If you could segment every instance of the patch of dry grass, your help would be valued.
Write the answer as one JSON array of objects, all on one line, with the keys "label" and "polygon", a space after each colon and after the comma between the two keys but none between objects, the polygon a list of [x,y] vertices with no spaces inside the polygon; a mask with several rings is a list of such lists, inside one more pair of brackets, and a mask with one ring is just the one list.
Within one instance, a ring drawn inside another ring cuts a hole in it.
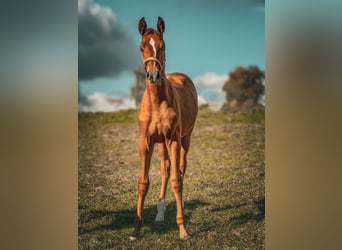
[{"label": "patch of dry grass", "polygon": [[201,107],[193,134],[184,187],[185,209],[187,229],[191,236],[190,240],[182,241],[178,239],[178,229],[175,221],[176,209],[174,196],[169,184],[167,198],[168,206],[165,216],[165,222],[156,224],[154,220],[157,210],[156,206],[159,196],[159,189],[161,184],[157,151],[153,155],[150,176],[151,185],[146,199],[144,213],[144,224],[139,241],[129,242],[129,236],[132,231],[135,217],[137,193],[137,181],[139,173],[139,162],[137,146],[138,132],[136,119],[137,111],[133,110],[114,113],[79,113],[79,249],[144,249],[149,248],[168,249],[264,249],[264,196],[264,125],[263,114],[237,114],[213,113]]}]

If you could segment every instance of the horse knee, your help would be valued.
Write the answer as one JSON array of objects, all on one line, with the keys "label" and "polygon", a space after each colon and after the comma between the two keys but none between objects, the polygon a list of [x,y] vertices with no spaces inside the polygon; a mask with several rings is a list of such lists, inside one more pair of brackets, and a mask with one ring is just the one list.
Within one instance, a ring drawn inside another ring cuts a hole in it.
[{"label": "horse knee", "polygon": [[171,180],[172,188],[173,192],[175,193],[179,193],[183,191],[183,186],[182,182],[180,178],[175,178],[177,179],[173,179]]},{"label": "horse knee", "polygon": [[138,194],[144,197],[145,197],[147,193],[149,188],[149,184],[150,184],[148,179],[146,180],[139,180],[138,187]]}]

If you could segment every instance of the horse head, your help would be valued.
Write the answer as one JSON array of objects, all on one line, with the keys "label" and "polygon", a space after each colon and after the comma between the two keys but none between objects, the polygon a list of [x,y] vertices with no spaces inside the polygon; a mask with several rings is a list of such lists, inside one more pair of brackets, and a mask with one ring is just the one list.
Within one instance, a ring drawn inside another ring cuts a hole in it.
[{"label": "horse head", "polygon": [[139,32],[142,36],[141,44],[140,45],[140,49],[142,54],[142,58],[145,68],[146,78],[150,83],[154,84],[158,84],[162,78],[165,74],[165,44],[163,40],[163,33],[165,30],[164,20],[160,17],[158,17],[157,26],[157,30],[151,28],[147,28],[147,25],[145,21],[144,17],[142,17],[139,22],[138,27]]}]

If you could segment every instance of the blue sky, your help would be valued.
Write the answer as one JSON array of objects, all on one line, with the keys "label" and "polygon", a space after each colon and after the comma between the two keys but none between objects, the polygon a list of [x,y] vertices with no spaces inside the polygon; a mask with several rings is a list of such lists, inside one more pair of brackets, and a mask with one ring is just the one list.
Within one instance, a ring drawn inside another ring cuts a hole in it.
[{"label": "blue sky", "polygon": [[[124,0],[120,1],[100,0],[79,0],[79,32],[82,32],[81,26],[95,27],[87,21],[80,23],[80,4],[85,4],[92,9],[84,19],[97,14],[101,24],[105,15],[113,19],[111,25],[119,27],[120,32],[115,33],[113,37],[124,36],[127,42],[121,42],[130,46],[123,56],[118,55],[118,59],[114,61],[114,68],[119,65],[121,59],[125,60],[121,65],[127,65],[112,73],[98,74],[91,78],[81,78],[79,70],[80,88],[81,93],[86,96],[98,92],[105,93],[112,96],[127,96],[130,92],[130,87],[136,82],[131,70],[141,62],[139,47],[141,37],[137,29],[138,22],[143,15],[149,27],[156,28],[157,17],[161,16],[165,22],[164,40],[166,44],[166,72],[184,72],[198,83],[200,90],[209,85],[219,88],[223,85],[215,82],[210,76],[221,80],[238,65],[244,66],[257,65],[260,69],[265,70],[265,17],[264,0],[194,0],[160,1],[149,0],[142,1]],[[91,69],[95,68],[101,64],[94,62],[103,58],[98,56],[96,60],[91,59],[87,67]],[[122,46],[115,42],[110,42],[113,46],[112,50],[126,51]],[[79,67],[83,68],[79,56]],[[204,82],[207,78],[212,84]],[[79,33],[79,48],[81,47]]]}]

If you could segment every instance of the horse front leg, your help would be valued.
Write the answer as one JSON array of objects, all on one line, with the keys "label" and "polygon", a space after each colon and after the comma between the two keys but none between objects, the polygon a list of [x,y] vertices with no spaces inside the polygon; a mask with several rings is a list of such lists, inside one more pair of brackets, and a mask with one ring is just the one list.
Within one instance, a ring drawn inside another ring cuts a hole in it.
[{"label": "horse front leg", "polygon": [[156,222],[164,221],[164,216],[166,209],[166,204],[165,200],[167,185],[169,179],[170,173],[170,161],[169,157],[165,143],[159,143],[158,146],[158,151],[160,159],[160,168],[162,179],[160,194],[159,201],[157,205],[158,212],[157,215],[155,219]]},{"label": "horse front leg", "polygon": [[171,158],[171,179],[172,189],[174,193],[176,198],[177,210],[176,221],[179,228],[180,237],[181,239],[185,239],[189,238],[188,234],[185,228],[185,222],[183,210],[183,199],[182,195],[183,191],[183,186],[182,175],[180,169],[180,158],[181,146],[180,142],[176,141],[172,141],[170,144],[169,149],[169,154]]},{"label": "horse front leg", "polygon": [[141,170],[139,179],[138,184],[138,191],[137,212],[135,222],[135,227],[134,231],[130,237],[131,240],[136,240],[140,235],[140,230],[143,224],[143,210],[145,198],[147,194],[149,187],[150,182],[149,181],[149,171],[151,159],[153,151],[153,144],[151,145],[147,145],[146,141],[147,140],[141,137],[139,140],[139,154],[141,166]]}]

